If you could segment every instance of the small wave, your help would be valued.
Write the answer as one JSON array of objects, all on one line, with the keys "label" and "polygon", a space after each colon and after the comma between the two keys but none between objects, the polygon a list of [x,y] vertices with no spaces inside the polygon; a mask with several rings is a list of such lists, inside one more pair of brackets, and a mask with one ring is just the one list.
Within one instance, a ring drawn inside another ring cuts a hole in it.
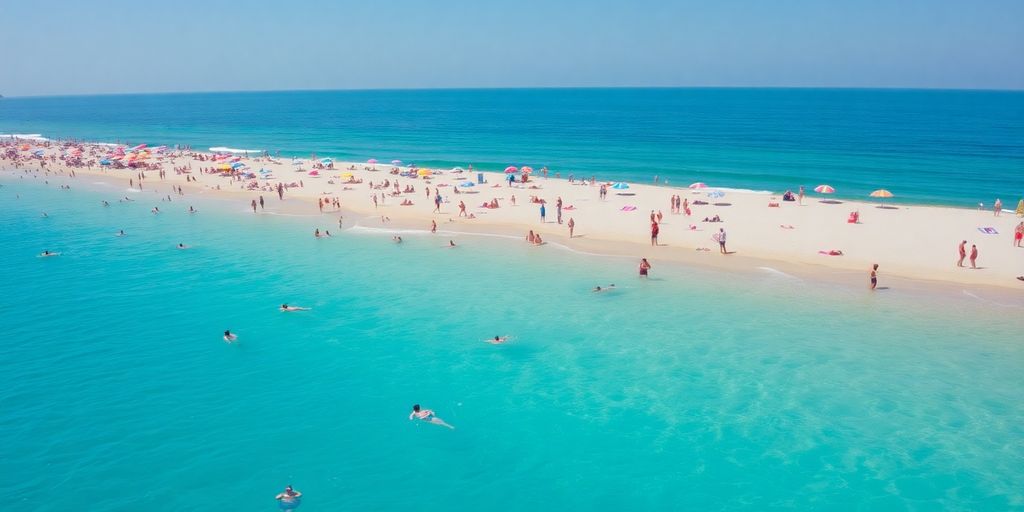
[{"label": "small wave", "polygon": [[981,297],[973,293],[966,290],[962,290],[963,294],[974,299],[1001,307],[1006,308],[1024,308],[1021,304],[1013,304],[1003,303]]},{"label": "small wave", "polygon": [[42,136],[42,134],[0,134],[0,138],[6,138],[19,139],[41,141],[49,141],[50,139]]},{"label": "small wave", "polygon": [[210,147],[209,150],[210,152],[219,153],[251,153],[258,154],[264,151],[261,149],[241,149],[225,147]]},{"label": "small wave", "polygon": [[719,190],[725,192],[741,193],[750,194],[769,195],[776,193],[772,191],[747,189],[737,188],[715,187],[709,187],[709,189]]},{"label": "small wave", "polygon": [[123,144],[111,143],[102,142],[98,142],[93,144],[106,147],[118,147],[123,146]]},{"label": "small wave", "polygon": [[758,269],[763,270],[773,275],[799,280],[797,277],[779,270],[771,267],[759,266]]}]

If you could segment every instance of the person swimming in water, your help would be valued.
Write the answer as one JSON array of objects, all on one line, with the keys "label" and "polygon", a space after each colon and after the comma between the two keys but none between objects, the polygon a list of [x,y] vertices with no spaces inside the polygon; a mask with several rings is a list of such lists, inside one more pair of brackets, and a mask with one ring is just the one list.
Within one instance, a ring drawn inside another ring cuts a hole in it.
[{"label": "person swimming in water", "polygon": [[402,243],[402,238],[399,236],[393,236],[393,241],[396,243]]},{"label": "person swimming in water", "polygon": [[450,240],[449,243],[448,247],[451,248],[457,247],[453,240]]},{"label": "person swimming in water", "polygon": [[47,257],[58,256],[61,254],[58,252],[51,252],[47,250],[44,250],[43,252],[39,254],[39,257]]},{"label": "person swimming in water", "polygon": [[188,212],[191,214],[197,213],[198,211],[199,210],[195,210],[193,206],[189,206],[189,208]]},{"label": "person swimming in water", "polygon": [[116,236],[121,237],[126,236],[126,235],[123,229],[122,230],[118,230],[120,231],[116,234]]},{"label": "person swimming in water", "polygon": [[409,416],[409,420],[418,419],[429,423],[446,427],[453,430],[455,427],[446,423],[442,419],[438,418],[432,410],[428,409],[421,409],[420,404],[415,404]]},{"label": "person swimming in water", "polygon": [[310,308],[294,306],[290,306],[287,304],[282,304],[279,309],[283,312],[300,311],[305,311],[310,310]]},{"label": "person swimming in water", "polygon": [[223,338],[226,342],[231,343],[237,340],[237,335],[234,334],[229,331],[231,330],[225,330],[224,333]]},{"label": "person swimming in water", "polygon": [[178,243],[180,244],[177,244],[177,249],[184,250],[184,249],[188,249],[189,247],[182,243]]},{"label": "person swimming in water", "polygon": [[295,491],[291,485],[288,485],[283,492],[276,495],[275,499],[279,501],[290,502],[295,501],[301,498],[302,494],[301,492]]},{"label": "person swimming in water", "polygon": [[506,342],[509,338],[509,336],[499,336],[495,335],[492,339],[483,340],[488,343],[495,344],[501,344]]},{"label": "person swimming in water", "polygon": [[597,286],[591,291],[596,292],[600,292],[609,291],[615,288],[615,284],[610,284],[606,287]]},{"label": "person swimming in water", "polygon": [[160,212],[159,208],[157,207],[155,207],[150,211],[155,214],[159,214]]}]

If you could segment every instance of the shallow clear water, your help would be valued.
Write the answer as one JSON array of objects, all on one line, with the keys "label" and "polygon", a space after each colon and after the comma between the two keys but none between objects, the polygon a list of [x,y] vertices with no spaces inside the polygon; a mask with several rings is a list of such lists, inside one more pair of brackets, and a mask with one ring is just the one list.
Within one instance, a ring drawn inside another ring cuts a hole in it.
[{"label": "shallow clear water", "polygon": [[997,196],[1010,206],[1024,194],[1024,91],[986,91],[788,89],[501,89],[489,90],[331,91],[123,95],[66,97],[6,98],[0,100],[0,133],[32,133],[97,141],[192,145],[198,149],[217,147],[275,151],[307,157],[312,152],[354,161],[399,159],[432,167],[474,164],[476,168],[499,170],[511,164],[551,167],[553,173],[649,183],[655,174],[679,186],[702,180],[713,186],[782,191],[806,184],[808,192],[820,183],[835,186],[838,196],[865,199],[870,191],[883,187],[896,193],[896,200],[974,207],[979,201],[991,205]]},{"label": "shallow clear water", "polygon": [[[99,207],[99,201],[125,195],[121,190],[88,191],[80,178],[71,192],[8,176],[0,178],[0,252],[4,255],[0,308],[0,490],[18,510],[273,510],[273,496],[290,482],[306,494],[301,510],[391,510],[428,507],[439,510],[766,510],[1024,510],[1024,358],[1021,311],[959,297],[931,298],[894,289],[881,292],[821,285],[771,273],[736,275],[655,264],[652,280],[637,280],[633,260],[597,257],[496,239],[460,236],[457,250],[441,248],[448,238],[410,235],[398,246],[386,234],[361,231],[318,241],[309,236],[314,227],[331,228],[331,218],[255,216],[216,202],[160,203],[144,192],[135,203]],[[420,402],[457,427],[454,431],[406,420],[411,404]],[[276,305],[286,301],[315,308],[305,313],[280,314]],[[515,337],[504,347],[480,342],[497,333]],[[239,334],[239,343],[227,346],[219,336],[226,327]],[[614,293],[592,294],[592,285],[618,283]],[[64,252],[58,259],[34,256],[46,248]],[[186,252],[173,249],[178,241],[194,246]],[[201,214],[182,213],[192,203]],[[150,215],[154,203],[167,213]]]}]

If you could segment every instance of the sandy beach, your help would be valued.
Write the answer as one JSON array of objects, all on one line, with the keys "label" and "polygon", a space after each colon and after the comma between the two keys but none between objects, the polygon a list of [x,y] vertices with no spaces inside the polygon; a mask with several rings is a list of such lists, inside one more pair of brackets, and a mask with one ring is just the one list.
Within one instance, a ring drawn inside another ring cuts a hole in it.
[{"label": "sandy beach", "polygon": [[[150,197],[155,207],[172,208],[160,201],[170,195],[173,203],[187,210],[189,196],[199,194],[237,203],[243,209],[263,197],[261,212],[321,214],[324,218],[309,229],[329,230],[357,226],[398,230],[430,230],[436,221],[439,237],[455,238],[460,233],[492,233],[525,238],[530,230],[542,236],[546,246],[562,245],[584,253],[626,255],[648,258],[656,267],[660,260],[740,270],[768,265],[774,269],[820,275],[822,279],[868,286],[871,265],[878,263],[880,288],[893,278],[962,286],[1022,289],[1024,283],[1015,277],[1024,274],[1024,249],[1014,246],[1014,229],[1023,220],[1014,213],[1018,197],[1006,197],[999,217],[989,207],[983,210],[839,200],[809,190],[802,201],[783,201],[781,194],[719,189],[709,182],[706,188],[629,183],[627,188],[614,188],[609,181],[572,180],[534,170],[526,183],[507,181],[507,174],[486,171],[480,184],[477,170],[415,169],[383,163],[331,162],[333,168],[316,169],[320,159],[267,158],[244,154],[233,155],[256,179],[241,178],[236,171],[216,170],[232,158],[214,159],[214,153],[170,150],[147,151],[143,168],[116,169],[98,164],[113,149],[108,145],[31,140],[6,140],[0,148],[2,170],[9,174],[31,172],[98,180],[138,190],[140,173],[145,173],[141,192],[129,196],[144,203]],[[966,239],[967,254],[977,245],[977,269],[957,266],[959,244]],[[691,214],[673,212],[670,197],[686,199]],[[657,246],[651,244],[651,216],[660,217]],[[727,254],[723,255],[714,236],[722,229],[727,235]],[[318,200],[339,200],[340,210],[329,203],[321,212]],[[288,185],[280,201],[275,187],[279,182]],[[542,222],[538,200],[543,201],[547,216]],[[435,213],[434,197],[439,193],[443,201]],[[563,205],[559,225],[557,203],[560,198]],[[459,202],[466,204],[466,214],[460,215]],[[571,219],[575,227],[570,239],[568,225]],[[606,185],[606,197],[601,197],[601,184]],[[857,222],[850,222],[853,211],[858,213]],[[171,191],[181,186],[183,196]],[[718,217],[722,222],[703,222]]]}]

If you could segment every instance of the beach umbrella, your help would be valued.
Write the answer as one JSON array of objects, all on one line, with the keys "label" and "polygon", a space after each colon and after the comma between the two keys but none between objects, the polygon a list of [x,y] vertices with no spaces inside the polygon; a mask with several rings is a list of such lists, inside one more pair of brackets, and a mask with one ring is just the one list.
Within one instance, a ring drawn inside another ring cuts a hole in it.
[{"label": "beach umbrella", "polygon": [[227,164],[219,164],[217,167],[218,170],[231,170],[231,166]]},{"label": "beach umbrella", "polygon": [[689,184],[689,188],[694,190],[706,188],[707,186],[705,183],[701,182],[697,182],[690,185]]},{"label": "beach umbrella", "polygon": [[400,160],[399,160],[395,159],[397,160],[392,160],[391,163],[393,165],[401,165],[403,162]]},{"label": "beach umbrella", "polygon": [[629,185],[627,183],[621,182],[616,182],[610,187],[613,189],[622,190],[629,189]]},{"label": "beach umbrella", "polygon": [[40,149],[33,151],[33,154],[37,156],[41,156],[44,154],[44,150]]},{"label": "beach umbrella", "polygon": [[462,187],[471,187],[475,186],[475,183],[471,181],[466,181],[462,183],[459,185]]},{"label": "beach umbrella", "polygon": [[378,160],[374,158],[371,158],[367,160],[367,163],[371,164],[375,164],[378,163]]},{"label": "beach umbrella", "polygon": [[101,159],[99,162],[100,165],[105,165],[103,166],[110,165],[111,165],[112,162],[110,160],[106,159]]},{"label": "beach umbrella", "polygon": [[147,145],[145,144],[140,144],[131,148],[132,151],[137,151],[147,147]]},{"label": "beach umbrella", "polygon": [[815,192],[825,194],[831,194],[835,192],[834,188],[828,185],[823,184],[816,187],[814,189]]},{"label": "beach umbrella", "polygon": [[431,174],[433,172],[428,169],[419,169],[416,173],[420,176],[427,176]]},{"label": "beach umbrella", "polygon": [[509,174],[514,173],[518,171],[518,168],[514,166],[509,166],[505,168],[504,173]]},{"label": "beach umbrella", "polygon": [[[882,199],[894,197],[894,194],[889,191],[885,189],[880,189],[872,192],[868,195],[871,197]],[[880,200],[880,206],[882,203]]]},{"label": "beach umbrella", "polygon": [[238,169],[246,166],[245,165],[245,164],[241,162],[235,162],[229,165],[233,169]]},{"label": "beach umbrella", "polygon": [[719,190],[712,190],[707,193],[707,197],[717,199],[725,196],[724,192],[723,192]]},{"label": "beach umbrella", "polygon": [[533,172],[533,171],[532,167],[527,166],[523,166],[520,170],[521,172],[526,173],[528,174]]},{"label": "beach umbrella", "polygon": [[460,167],[455,167],[450,170],[453,172],[463,172],[464,170]]}]

